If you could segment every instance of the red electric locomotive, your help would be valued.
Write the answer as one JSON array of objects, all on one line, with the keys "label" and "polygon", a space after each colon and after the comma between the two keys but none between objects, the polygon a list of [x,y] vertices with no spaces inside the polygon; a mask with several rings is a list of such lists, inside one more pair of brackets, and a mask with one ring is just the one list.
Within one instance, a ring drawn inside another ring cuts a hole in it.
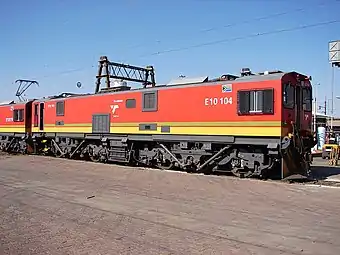
[{"label": "red electric locomotive", "polygon": [[[244,69],[241,76],[225,75],[212,81],[205,77],[198,81],[181,79],[169,85],[155,86],[153,67],[141,68],[111,62],[105,57],[101,57],[96,90],[94,94],[80,95],[68,94],[31,101],[24,105],[9,105],[0,107],[0,113],[8,122],[0,122],[0,144],[8,150],[18,148],[35,153],[49,153],[59,157],[74,157],[88,158],[94,161],[109,161],[160,167],[164,169],[179,169],[191,172],[230,172],[237,176],[270,176],[280,170],[282,178],[296,174],[306,176],[309,170],[310,150],[314,144],[311,128],[312,112],[312,91],[310,80],[307,76],[294,72],[271,72],[254,74]],[[144,88],[132,89],[126,85],[110,87],[112,77],[144,83]],[[12,120],[12,109],[24,109],[23,118]],[[26,145],[20,147],[15,141],[9,143],[18,132],[24,139]],[[100,89],[101,78],[106,78],[106,89]],[[133,70],[136,76],[127,76],[130,72],[122,73],[127,69]],[[15,129],[15,125],[20,125],[21,129]]]}]

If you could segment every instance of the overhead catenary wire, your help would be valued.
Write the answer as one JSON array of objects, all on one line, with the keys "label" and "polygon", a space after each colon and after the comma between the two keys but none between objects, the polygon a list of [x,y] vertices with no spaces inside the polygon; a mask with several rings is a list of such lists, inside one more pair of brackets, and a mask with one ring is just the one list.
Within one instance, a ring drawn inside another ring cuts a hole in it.
[{"label": "overhead catenary wire", "polygon": [[[169,53],[176,52],[184,51],[192,49],[197,48],[215,45],[225,43],[239,40],[243,40],[269,35],[290,32],[307,29],[315,27],[324,26],[340,23],[340,19],[339,19],[329,21],[310,24],[289,28],[280,29],[257,33],[249,34],[248,35],[231,38],[227,38],[193,45],[189,46],[175,48],[156,52],[145,54],[138,56],[138,58],[142,58],[150,56],[156,56]],[[96,66],[92,65],[91,66],[69,70],[62,71],[54,74],[42,76],[41,78],[54,77],[60,75],[72,73],[90,69],[94,68]]]},{"label": "overhead catenary wire", "polygon": [[[160,55],[168,53],[189,50],[194,48],[198,48],[213,45],[235,41],[248,39],[256,37],[293,31],[306,29],[319,26],[331,25],[331,24],[340,22],[337,20],[330,21],[317,23],[295,27],[286,29],[282,29],[264,32],[231,38],[228,38],[194,45],[181,47],[170,49],[160,51],[151,53],[143,54],[136,58],[144,58],[144,57]],[[272,14],[256,18],[249,19],[238,22],[231,23],[220,26],[213,27],[201,30],[195,31],[198,33],[204,33],[209,32],[223,28],[228,28],[244,24],[265,20],[282,16],[292,13],[299,12],[303,12],[309,8],[298,8],[293,10]],[[52,74],[42,76],[37,78],[44,78],[55,77],[61,75],[78,72],[91,69],[96,66],[92,65],[86,67],[68,70],[63,71]],[[333,1],[329,1],[323,2],[312,6],[314,7],[327,5],[336,2],[340,2],[340,0],[335,0]],[[145,44],[140,44],[126,49],[130,49],[143,46]],[[159,39],[157,42],[161,42]],[[119,62],[124,62],[123,60]]]},{"label": "overhead catenary wire", "polygon": [[[66,74],[78,72],[91,69],[95,67],[95,65],[92,65],[90,66],[79,68],[66,70],[54,73],[55,74],[49,74],[38,77],[39,79],[53,77]],[[37,79],[36,77],[35,79]]]},{"label": "overhead catenary wire", "polygon": [[275,30],[257,33],[249,34],[248,35],[231,38],[226,38],[224,39],[207,42],[184,47],[180,47],[172,49],[165,50],[141,55],[138,57],[142,57],[158,55],[174,52],[176,52],[188,50],[195,48],[197,48],[214,45],[240,40],[248,39],[257,37],[269,35],[295,31],[300,30],[321,26],[332,25],[330,24],[340,23],[340,19],[336,19],[338,20],[333,20],[329,21],[316,23],[305,25],[289,28]]},{"label": "overhead catenary wire", "polygon": [[[298,12],[303,12],[309,9],[325,6],[332,4],[336,2],[340,2],[340,0],[335,0],[333,1],[328,1],[319,3],[315,5],[310,5],[310,4],[306,7],[302,7],[291,10],[267,15],[260,17],[248,19],[237,22],[230,23],[219,26],[216,26],[187,33],[185,34],[190,35],[191,35],[203,33],[206,33],[214,31],[221,29],[229,28],[241,25],[250,24],[254,22],[262,21],[280,17],[280,16],[284,16],[290,14]],[[148,42],[138,44],[133,46],[129,46],[124,50],[128,50],[137,48],[145,46],[150,44],[150,40],[146,41]],[[170,40],[175,40],[177,41],[183,39],[182,37],[174,37]],[[155,40],[154,42],[158,43],[162,43],[163,40]]]}]

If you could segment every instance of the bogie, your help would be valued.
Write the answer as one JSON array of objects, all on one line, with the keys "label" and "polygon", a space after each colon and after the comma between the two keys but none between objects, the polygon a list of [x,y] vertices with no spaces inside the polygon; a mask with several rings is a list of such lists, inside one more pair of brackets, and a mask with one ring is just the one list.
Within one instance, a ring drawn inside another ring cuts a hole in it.
[{"label": "bogie", "polygon": [[[269,175],[279,167],[279,155],[274,153],[270,154],[268,149],[264,145],[256,146],[224,144],[201,142],[169,142],[139,141],[132,141],[119,137],[103,137],[95,139],[60,137],[32,137],[26,140],[15,138],[2,138],[0,145],[2,149],[12,153],[24,153],[42,155],[47,155],[72,159],[80,159],[89,160],[95,162],[105,162],[118,163],[170,170],[186,171],[192,173],[218,174],[223,173],[231,173],[238,177],[263,177]],[[28,148],[33,148],[29,152]]]}]

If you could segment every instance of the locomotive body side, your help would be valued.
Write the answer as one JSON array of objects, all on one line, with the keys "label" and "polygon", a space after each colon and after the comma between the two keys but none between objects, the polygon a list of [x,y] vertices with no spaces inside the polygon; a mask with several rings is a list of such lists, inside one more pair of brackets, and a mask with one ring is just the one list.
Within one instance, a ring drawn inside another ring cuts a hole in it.
[{"label": "locomotive body side", "polygon": [[[130,134],[152,134],[214,136],[274,137],[281,138],[281,99],[280,78],[275,80],[249,81],[237,81],[202,84],[180,85],[165,87],[160,87],[107,94],[61,99],[55,99],[45,102],[45,127],[44,132],[51,133],[69,133],[86,134],[93,133]],[[271,104],[272,112],[251,112],[247,114],[239,114],[240,101],[239,90],[255,90],[270,89],[272,94],[266,104]],[[103,124],[95,123],[96,119]]]},{"label": "locomotive body side", "polygon": [[50,99],[33,102],[32,119],[40,121],[32,123],[33,134],[46,137],[43,150],[49,149],[54,155],[71,157],[88,155],[93,161],[135,162],[146,165],[169,169],[176,167],[189,171],[231,171],[237,176],[261,176],[273,170],[280,162],[280,146],[282,130],[281,120],[282,116],[281,78],[283,74],[275,74],[244,77],[231,81],[225,81],[165,86],[158,86],[150,88],[72,97]]},{"label": "locomotive body side", "polygon": [[0,135],[9,134],[25,134],[26,130],[25,129],[25,104],[10,104],[6,105],[0,105]]}]

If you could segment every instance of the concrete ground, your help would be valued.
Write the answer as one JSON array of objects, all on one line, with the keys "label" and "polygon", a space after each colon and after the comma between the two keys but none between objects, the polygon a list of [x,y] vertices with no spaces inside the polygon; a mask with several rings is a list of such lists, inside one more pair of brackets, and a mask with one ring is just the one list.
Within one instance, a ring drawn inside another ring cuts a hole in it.
[{"label": "concrete ground", "polygon": [[259,254],[263,255],[290,254],[340,254],[340,218],[338,214],[340,210],[340,189],[314,185],[290,184],[280,182],[239,179],[222,176],[207,176],[152,170],[133,169],[125,167],[32,156],[0,156],[0,254],[155,254]]},{"label": "concrete ground", "polygon": [[[322,180],[326,182],[336,182],[340,183],[340,166],[330,166],[327,159],[322,159],[321,157],[317,157],[313,159],[313,163],[312,168],[314,177],[319,180]],[[339,165],[340,163],[340,161],[339,160]]]}]

